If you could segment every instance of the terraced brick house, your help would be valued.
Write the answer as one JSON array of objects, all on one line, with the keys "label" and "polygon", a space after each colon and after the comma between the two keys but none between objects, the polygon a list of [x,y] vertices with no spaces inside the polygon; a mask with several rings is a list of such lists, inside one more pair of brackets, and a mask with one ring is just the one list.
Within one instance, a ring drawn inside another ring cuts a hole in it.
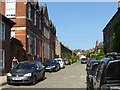
[{"label": "terraced brick house", "polygon": [[[36,59],[42,60],[42,37],[41,20],[41,11],[40,13],[38,2],[29,2],[25,1],[27,2],[2,2],[2,14],[6,15],[5,16],[9,18],[16,23],[11,29],[11,37],[13,37],[19,40],[23,43],[23,47],[24,49],[27,53],[27,59],[30,60],[38,60]],[[12,7],[10,7],[7,6],[12,5],[13,10],[12,11],[10,14],[8,10]]]},{"label": "terraced brick house", "polygon": [[[23,49],[26,51],[26,55],[27,59],[25,60],[40,60],[44,63],[47,60],[54,58],[55,48],[55,42],[54,38],[56,37],[56,30],[57,29],[53,28],[53,23],[51,27],[51,24],[49,22],[49,17],[47,7],[47,5],[39,6],[39,4],[37,0],[29,2],[28,1],[30,0],[27,0],[23,2],[16,2],[13,0],[12,0],[8,2],[4,0],[2,0],[1,5],[1,13],[16,23],[11,29],[11,39],[12,37],[16,39],[22,43],[21,45],[23,45]],[[21,59],[20,55],[18,54],[16,57],[19,59]],[[20,52],[15,52],[18,53]],[[13,54],[12,57],[14,56]],[[13,11],[10,11],[11,10]]]},{"label": "terraced brick house", "polygon": [[[103,41],[104,49],[104,53],[114,52],[118,51],[114,48],[113,48],[112,44],[113,45],[114,31],[114,29],[116,22],[120,20],[120,1],[118,4],[118,9],[116,13],[115,14],[108,23],[103,30]],[[120,40],[117,41],[120,43]]]},{"label": "terraced brick house", "polygon": [[10,55],[10,33],[11,29],[13,26],[14,24],[15,26],[15,23],[0,13],[0,75],[2,75],[7,72],[8,72],[11,66]]}]

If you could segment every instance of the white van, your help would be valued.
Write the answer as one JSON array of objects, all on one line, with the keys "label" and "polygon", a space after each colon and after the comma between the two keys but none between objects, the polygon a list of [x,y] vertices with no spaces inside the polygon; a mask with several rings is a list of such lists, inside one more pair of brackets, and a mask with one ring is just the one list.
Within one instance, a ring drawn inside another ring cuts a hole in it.
[{"label": "white van", "polygon": [[53,60],[57,60],[59,62],[60,66],[60,68],[65,68],[65,64],[63,59],[61,58],[56,58]]}]

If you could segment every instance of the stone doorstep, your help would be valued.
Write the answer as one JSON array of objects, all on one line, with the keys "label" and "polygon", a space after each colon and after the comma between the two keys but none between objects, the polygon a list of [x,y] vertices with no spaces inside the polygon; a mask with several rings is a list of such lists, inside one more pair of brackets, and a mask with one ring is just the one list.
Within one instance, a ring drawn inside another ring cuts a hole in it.
[{"label": "stone doorstep", "polygon": [[0,76],[0,86],[5,85],[7,82],[7,76]]}]

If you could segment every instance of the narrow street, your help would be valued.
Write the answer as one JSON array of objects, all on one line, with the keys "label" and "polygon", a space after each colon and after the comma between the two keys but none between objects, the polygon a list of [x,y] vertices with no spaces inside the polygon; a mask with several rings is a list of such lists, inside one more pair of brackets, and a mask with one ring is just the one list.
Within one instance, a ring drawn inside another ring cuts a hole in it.
[{"label": "narrow street", "polygon": [[61,70],[57,72],[49,73],[47,71],[46,75],[46,79],[37,83],[36,85],[30,85],[32,86],[26,85],[17,86],[11,85],[6,85],[2,87],[9,88],[86,88],[86,72],[85,70],[86,64],[81,64],[80,61],[77,62],[71,65],[68,65],[64,68],[66,69],[61,69]]}]

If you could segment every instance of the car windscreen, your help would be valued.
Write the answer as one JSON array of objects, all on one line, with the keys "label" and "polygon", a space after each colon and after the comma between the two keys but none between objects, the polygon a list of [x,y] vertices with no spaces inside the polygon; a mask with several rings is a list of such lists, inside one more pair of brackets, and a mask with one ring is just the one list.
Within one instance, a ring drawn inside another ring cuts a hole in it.
[{"label": "car windscreen", "polygon": [[108,68],[106,72],[106,79],[109,80],[120,80],[120,61],[118,61],[116,62],[110,63],[108,66]]},{"label": "car windscreen", "polygon": [[47,65],[53,65],[57,64],[57,61],[54,60],[52,61],[47,62],[46,66]]},{"label": "car windscreen", "polygon": [[91,66],[92,74],[93,75],[94,75],[98,66],[98,63],[96,63]]},{"label": "car windscreen", "polygon": [[36,65],[32,63],[20,63],[13,68],[15,69],[36,69]]},{"label": "car windscreen", "polygon": [[84,61],[88,59],[85,58],[80,59]]}]

